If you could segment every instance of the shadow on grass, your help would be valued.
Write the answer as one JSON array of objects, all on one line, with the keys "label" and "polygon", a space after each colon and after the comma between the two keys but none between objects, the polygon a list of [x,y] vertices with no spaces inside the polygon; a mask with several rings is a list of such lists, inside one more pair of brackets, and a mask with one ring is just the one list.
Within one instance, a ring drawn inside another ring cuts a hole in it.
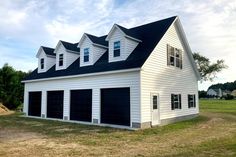
[{"label": "shadow on grass", "polygon": [[18,129],[40,133],[47,136],[54,137],[65,137],[65,135],[69,135],[76,136],[80,135],[81,136],[86,135],[84,136],[90,135],[94,136],[94,135],[102,137],[109,137],[112,133],[112,138],[117,139],[124,139],[128,136],[132,136],[135,137],[131,140],[142,140],[145,136],[149,136],[168,133],[173,131],[177,131],[183,129],[188,128],[208,120],[208,117],[203,116],[199,116],[193,119],[175,123],[164,126],[147,129],[144,130],[132,131],[107,127],[94,126],[90,125],[76,124],[58,121],[50,120],[46,120],[24,117],[22,117],[20,113],[16,113],[11,115],[0,116],[0,128],[6,127],[7,128]]},{"label": "shadow on grass", "polygon": [[80,135],[94,133],[94,132],[99,133],[104,133],[108,134],[121,131],[127,131],[129,130],[124,130],[111,128],[107,127],[102,127],[90,125],[78,124],[64,122],[53,120],[35,119],[37,118],[22,117],[22,113],[14,113],[16,114],[6,115],[0,116],[0,128],[9,128],[22,130],[31,131],[54,137],[62,137],[66,134],[76,134]]}]

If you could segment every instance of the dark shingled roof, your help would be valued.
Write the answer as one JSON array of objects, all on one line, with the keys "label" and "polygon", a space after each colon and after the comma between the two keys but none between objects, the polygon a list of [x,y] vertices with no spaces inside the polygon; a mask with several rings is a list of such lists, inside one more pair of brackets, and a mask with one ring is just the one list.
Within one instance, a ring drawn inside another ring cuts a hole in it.
[{"label": "dark shingled roof", "polygon": [[46,54],[46,55],[55,56],[57,55],[54,53],[54,49],[52,48],[41,46],[44,51]]},{"label": "dark shingled roof", "polygon": [[95,35],[87,34],[86,32],[86,34],[90,40],[94,43],[108,47],[108,41],[105,41],[105,39],[107,36],[107,35],[99,37],[93,36]]},{"label": "dark shingled roof", "polygon": [[116,24],[125,34],[136,39],[140,40],[141,36],[140,38],[139,33],[135,32],[136,31],[131,31],[131,30],[117,24]]},{"label": "dark shingled roof", "polygon": [[[142,67],[142,66],[152,52],[155,47],[159,42],[170,26],[176,18],[176,16],[158,21],[140,26],[128,29],[126,31],[131,33],[129,34],[137,35],[133,38],[137,37],[142,41],[138,45],[126,60],[122,61],[112,62],[108,63],[108,51],[105,52],[98,60],[94,65],[80,67],[80,60],[79,58],[66,69],[56,71],[55,69],[55,65],[46,72],[42,73],[37,73],[37,69],[36,69],[29,75],[24,79],[27,80],[33,80],[37,79],[50,78],[62,76],[69,76],[83,74],[108,71],[117,70],[129,69]],[[103,38],[105,37],[104,35]]]},{"label": "dark shingled roof", "polygon": [[78,43],[73,43],[75,44],[67,42],[61,40],[61,42],[66,49],[69,50],[77,52],[80,52],[80,48],[76,47],[78,46]]}]

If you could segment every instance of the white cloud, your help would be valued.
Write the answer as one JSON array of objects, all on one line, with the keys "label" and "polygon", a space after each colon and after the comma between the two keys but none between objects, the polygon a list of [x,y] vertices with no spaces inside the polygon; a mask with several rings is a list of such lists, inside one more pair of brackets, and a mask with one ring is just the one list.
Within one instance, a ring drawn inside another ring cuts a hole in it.
[{"label": "white cloud", "polygon": [[[224,59],[229,68],[220,73],[214,83],[228,81],[234,81],[236,78],[236,73],[232,72],[236,69],[235,60],[236,56],[234,51],[236,43],[236,0],[207,0],[191,1],[181,0],[177,1],[173,0],[160,1],[154,0],[144,1],[146,0],[127,1],[105,0],[93,0],[89,1],[85,0],[65,0],[61,1],[53,0],[49,1],[43,0],[20,0],[16,1],[10,0],[4,0],[0,2],[0,43],[7,43],[9,41],[17,43],[16,45],[11,44],[12,47],[10,51],[5,48],[0,44],[0,53],[1,57],[0,64],[7,62],[11,59],[13,64],[22,62],[17,68],[27,69],[27,67],[34,69],[30,65],[34,64],[29,58],[34,56],[39,46],[42,45],[54,47],[59,40],[66,40],[70,42],[78,42],[84,32],[98,35],[102,35],[108,33],[113,24],[117,23],[127,27],[131,27],[150,22],[175,15],[179,15],[191,47],[194,52],[200,52],[204,55],[210,57],[211,60]],[[199,88],[204,89],[212,83],[207,82]],[[20,58],[21,53],[25,53],[26,58]],[[14,54],[14,58],[9,55]]]}]

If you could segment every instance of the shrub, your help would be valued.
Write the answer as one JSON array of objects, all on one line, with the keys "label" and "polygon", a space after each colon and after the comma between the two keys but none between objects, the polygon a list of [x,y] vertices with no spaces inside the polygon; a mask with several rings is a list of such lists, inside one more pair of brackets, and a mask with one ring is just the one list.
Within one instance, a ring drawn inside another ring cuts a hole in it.
[{"label": "shrub", "polygon": [[229,94],[225,95],[227,96],[224,96],[225,101],[226,100],[230,100],[234,99],[234,96]]}]

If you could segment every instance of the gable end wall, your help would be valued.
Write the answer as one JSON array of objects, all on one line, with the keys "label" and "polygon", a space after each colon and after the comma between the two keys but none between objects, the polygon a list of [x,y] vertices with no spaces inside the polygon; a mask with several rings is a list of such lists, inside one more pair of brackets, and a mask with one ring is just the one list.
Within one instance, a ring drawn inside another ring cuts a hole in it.
[{"label": "gable end wall", "polygon": [[[199,113],[198,104],[198,98],[196,101],[196,108],[188,108],[188,104],[187,97],[188,94],[195,94],[197,99],[198,97],[198,82],[192,66],[189,59],[187,54],[181,43],[175,24],[172,25],[161,40],[147,60],[143,66],[141,72],[141,112],[142,122],[146,122],[151,121],[152,109],[151,102],[150,93],[153,92],[159,93],[160,103],[160,120],[193,114]],[[175,47],[183,50],[183,68],[182,70],[178,68],[170,66],[167,66],[167,43]],[[171,93],[176,94],[181,94],[182,102],[182,110],[171,110]]]}]

